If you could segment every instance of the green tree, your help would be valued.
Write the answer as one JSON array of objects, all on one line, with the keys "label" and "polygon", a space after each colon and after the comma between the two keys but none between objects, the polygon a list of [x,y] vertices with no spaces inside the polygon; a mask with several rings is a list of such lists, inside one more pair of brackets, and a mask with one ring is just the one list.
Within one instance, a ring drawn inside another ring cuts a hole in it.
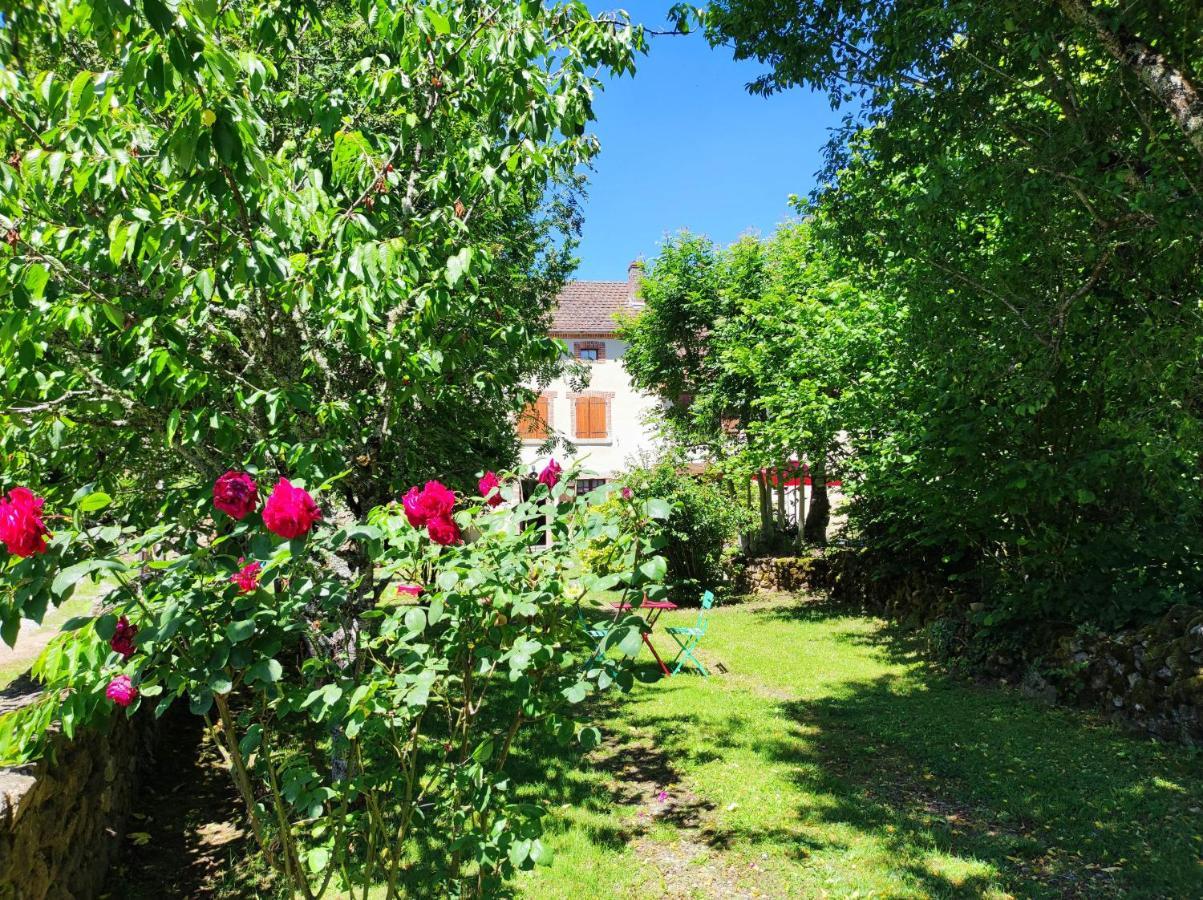
[{"label": "green tree", "polygon": [[765,93],[802,83],[828,91],[834,104],[852,103],[849,119],[832,143],[819,197],[821,240],[858,267],[861,281],[898,303],[887,363],[875,375],[877,399],[857,435],[858,502],[853,519],[870,542],[898,564],[941,567],[989,601],[973,618],[999,636],[1066,627],[1081,620],[1117,624],[1155,614],[1175,601],[1197,597],[1203,578],[1203,554],[1192,536],[1203,520],[1200,352],[1203,348],[1200,299],[1203,223],[1203,157],[1198,150],[1198,73],[1203,27],[1198,4],[1175,2],[1129,5],[1072,0],[1047,5],[813,0],[789,9],[759,0],[718,0],[707,13],[711,38],[771,67],[751,88]]},{"label": "green tree", "polygon": [[49,495],[87,481],[111,493],[149,498],[124,509],[142,525],[165,516],[189,521],[200,494],[223,468],[251,461],[319,480],[347,471],[332,498],[343,516],[361,515],[415,481],[439,473],[464,486],[478,464],[505,465],[517,451],[509,417],[527,397],[522,384],[552,375],[560,353],[546,334],[547,313],[570,265],[578,170],[599,148],[586,129],[600,72],[629,72],[643,36],[618,21],[597,22],[577,3],[489,6],[443,2],[413,6],[376,2],[123,3],[89,0],[10,9],[0,39],[6,62],[0,73],[0,232],[6,236],[0,273],[1,442],[8,478],[37,485]]}]

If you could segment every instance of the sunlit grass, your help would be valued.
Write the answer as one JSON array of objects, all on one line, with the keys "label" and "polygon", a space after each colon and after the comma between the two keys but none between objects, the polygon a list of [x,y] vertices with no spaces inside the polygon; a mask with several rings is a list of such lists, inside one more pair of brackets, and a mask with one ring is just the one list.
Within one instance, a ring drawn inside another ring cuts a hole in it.
[{"label": "sunlit grass", "polygon": [[[1044,707],[1008,691],[955,682],[927,668],[902,636],[877,622],[786,601],[716,610],[702,653],[707,665],[727,671],[709,679],[685,676],[643,684],[609,710],[607,728],[620,750],[613,759],[545,766],[556,774],[528,792],[535,799],[553,798],[552,863],[519,878],[519,893],[527,897],[722,896],[730,877],[764,896],[1105,896],[1170,897],[1203,895],[1203,781],[1197,752],[1129,736],[1082,713]],[[658,758],[646,783],[634,782],[621,766],[624,754]],[[654,799],[659,788],[694,812],[678,823]],[[683,610],[664,622],[685,624],[697,613]],[[656,634],[662,654],[670,643]]]}]

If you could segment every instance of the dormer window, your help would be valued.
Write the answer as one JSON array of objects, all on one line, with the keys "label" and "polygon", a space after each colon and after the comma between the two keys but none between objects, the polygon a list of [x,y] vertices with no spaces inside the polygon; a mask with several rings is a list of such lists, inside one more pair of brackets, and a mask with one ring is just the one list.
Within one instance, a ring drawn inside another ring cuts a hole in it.
[{"label": "dormer window", "polygon": [[576,359],[588,362],[596,362],[605,359],[604,343],[600,341],[578,341],[573,343],[573,354]]}]

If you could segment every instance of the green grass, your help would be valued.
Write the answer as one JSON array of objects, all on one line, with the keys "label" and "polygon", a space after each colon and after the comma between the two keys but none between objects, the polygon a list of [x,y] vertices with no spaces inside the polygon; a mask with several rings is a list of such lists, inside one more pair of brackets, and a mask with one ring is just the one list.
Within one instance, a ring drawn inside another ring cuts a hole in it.
[{"label": "green grass", "polygon": [[[527,756],[528,774],[540,779],[525,793],[551,807],[551,863],[519,877],[518,895],[530,898],[718,897],[743,895],[862,897],[1182,897],[1203,895],[1203,779],[1197,751],[1148,742],[1077,711],[1048,708],[1008,690],[954,681],[925,666],[906,636],[873,619],[850,617],[791,599],[715,610],[702,655],[710,665],[727,670],[708,679],[682,676],[639,684],[631,694],[600,706],[610,738],[607,750],[584,761],[547,751]],[[682,611],[671,620],[683,624],[697,614]],[[669,642],[656,632],[663,653]]]}]

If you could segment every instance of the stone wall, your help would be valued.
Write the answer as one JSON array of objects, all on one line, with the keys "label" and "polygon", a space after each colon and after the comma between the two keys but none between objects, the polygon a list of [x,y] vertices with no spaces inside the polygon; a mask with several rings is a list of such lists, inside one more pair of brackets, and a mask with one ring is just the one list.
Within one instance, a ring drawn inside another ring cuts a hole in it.
[{"label": "stone wall", "polygon": [[743,593],[769,593],[812,589],[821,586],[825,579],[825,560],[818,556],[802,557],[776,557],[754,558],[746,560],[736,580],[737,591]]},{"label": "stone wall", "polygon": [[1030,671],[1025,678],[1025,687],[1044,693],[1051,700],[1062,700],[1095,708],[1161,738],[1203,745],[1203,608],[1181,605],[1171,608],[1156,624],[1115,634],[1081,633],[1062,639],[1047,672]]},{"label": "stone wall", "polygon": [[[147,758],[152,729],[141,716],[131,720],[116,714],[107,730],[78,731],[72,741],[58,734],[46,759],[34,765],[18,768],[0,768],[0,900],[52,900],[96,897],[101,893],[107,869],[119,851],[136,785],[138,760]],[[37,697],[27,681],[21,680],[0,695],[0,713],[7,712]]]},{"label": "stone wall", "polygon": [[967,664],[972,670],[1012,682],[1026,693],[1045,700],[1090,708],[1160,738],[1203,746],[1203,607],[1178,605],[1153,624],[1114,633],[1080,630],[1064,635],[1045,646],[1029,648],[1026,656],[994,654],[969,658],[974,630],[970,616],[983,605],[922,571],[911,570],[882,578],[881,567],[858,552],[840,551],[824,556],[750,559],[744,563],[741,588],[748,593],[821,589],[834,603],[924,628],[933,657]]}]

